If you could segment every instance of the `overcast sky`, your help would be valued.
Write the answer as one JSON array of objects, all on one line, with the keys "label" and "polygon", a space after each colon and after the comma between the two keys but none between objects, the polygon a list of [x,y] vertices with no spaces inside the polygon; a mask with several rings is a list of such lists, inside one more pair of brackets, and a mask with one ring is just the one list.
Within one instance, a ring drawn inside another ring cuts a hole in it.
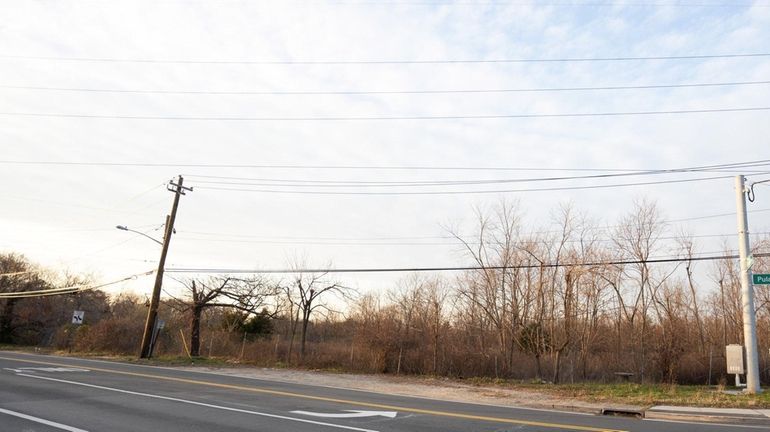
[{"label": "overcast sky", "polygon": [[[721,110],[770,107],[770,83],[770,64],[770,56],[638,60],[516,62],[491,60],[534,60],[770,54],[770,2],[721,0],[643,1],[364,1],[303,2],[206,0],[132,1],[43,1],[1,2],[0,11],[0,252],[20,252],[35,262],[60,270],[91,273],[104,282],[154,268],[160,247],[146,238],[113,228],[123,224],[156,237],[173,200],[165,182],[181,173],[195,190],[182,198],[167,267],[282,269],[295,257],[304,257],[307,266],[339,268],[452,266],[470,264],[443,226],[472,233],[472,206],[491,206],[503,197],[519,201],[531,230],[549,229],[549,216],[560,203],[570,202],[606,226],[631,210],[634,198],[656,201],[665,219],[685,219],[735,211],[733,179],[603,189],[416,195],[329,195],[316,192],[461,192],[584,186],[711,177],[714,173],[611,179],[446,186],[334,186],[337,181],[380,182],[465,181],[593,174],[575,169],[663,169],[770,159],[770,110],[566,117],[515,117],[535,115]],[[698,235],[735,233],[735,216],[684,221],[671,226]],[[340,282],[365,290],[387,289],[400,275],[340,275]],[[538,170],[381,170],[372,167],[506,167]],[[726,83],[735,85],[589,90],[564,89]],[[751,210],[770,209],[770,188],[759,188]],[[153,280],[146,277],[113,288],[149,292]],[[700,252],[717,251],[725,237],[699,238]],[[760,211],[750,217],[751,231],[768,230],[767,214]],[[46,164],[40,162],[117,163],[131,166]]]}]

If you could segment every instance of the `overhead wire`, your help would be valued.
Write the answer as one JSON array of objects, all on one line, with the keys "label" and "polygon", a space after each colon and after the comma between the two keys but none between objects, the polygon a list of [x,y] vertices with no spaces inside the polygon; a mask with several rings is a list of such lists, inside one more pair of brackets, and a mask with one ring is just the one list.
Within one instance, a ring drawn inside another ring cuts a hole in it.
[{"label": "overhead wire", "polygon": [[770,84],[770,81],[734,81],[732,82],[693,83],[602,86],[521,88],[476,89],[447,89],[425,90],[345,90],[323,91],[255,91],[240,90],[226,91],[204,90],[162,90],[140,89],[115,89],[72,87],[61,87],[18,85],[0,85],[0,89],[43,91],[96,93],[133,94],[201,95],[249,95],[254,96],[267,95],[290,96],[298,95],[305,96],[344,95],[392,95],[415,94],[479,94],[502,93],[557,92],[604,91],[658,89],[721,87],[759,85]]},{"label": "overhead wire", "polygon": [[41,56],[28,55],[0,54],[0,59],[76,62],[124,63],[165,64],[182,64],[195,65],[199,64],[218,65],[298,65],[302,66],[315,65],[383,65],[410,64],[415,65],[446,64],[501,64],[534,63],[611,62],[643,61],[697,60],[720,59],[756,58],[770,57],[770,53],[762,52],[748,53],[700,54],[684,55],[586,57],[536,58],[508,58],[486,59],[431,59],[409,60],[404,59],[380,60],[248,60],[174,59],[126,58],[91,57]]},{"label": "overhead wire", "polygon": [[24,196],[18,196],[0,195],[0,200],[5,199],[50,204],[59,206],[83,209],[96,211],[127,214],[148,215],[149,214],[131,210],[120,209],[115,207],[99,207],[66,202],[54,201],[37,198],[32,198]]},{"label": "overhead wire", "polygon": [[368,191],[364,192],[356,191],[320,191],[316,190],[308,191],[267,189],[233,188],[205,186],[195,186],[196,189],[261,193],[290,194],[315,195],[349,195],[372,196],[381,195],[385,196],[390,195],[449,195],[472,194],[515,193],[578,190],[599,189],[667,184],[697,182],[721,179],[732,178],[732,176],[712,176],[692,179],[680,179],[672,180],[606,184],[579,186],[547,187],[539,188],[517,189],[473,190],[463,190],[418,191]]},{"label": "overhead wire", "polygon": [[0,299],[40,297],[67,294],[73,294],[105,287],[130,280],[134,280],[141,276],[145,276],[153,274],[156,270],[150,270],[150,271],[139,273],[117,280],[105,283],[94,285],[76,285],[43,290],[39,290],[12,292],[6,292],[0,293]]},{"label": "overhead wire", "polygon": [[[715,171],[723,172],[720,168],[726,168],[735,169],[740,167],[747,168],[765,167],[770,165],[770,161],[766,160],[748,163],[726,164],[655,170],[570,176],[504,179],[461,180],[393,181],[323,180],[259,178],[253,178],[201,175],[185,175],[197,184],[248,186],[303,187],[409,187],[477,185],[531,182],[539,182],[611,178],[632,176],[706,172]],[[192,180],[201,179],[217,179],[215,180]]]},{"label": "overhead wire", "polygon": [[[189,240],[193,238],[183,236],[187,234],[210,236],[247,238],[265,240],[286,240],[337,241],[377,241],[400,240],[424,240],[447,239],[457,239],[457,237],[452,235],[440,236],[389,236],[367,237],[307,237],[285,236],[258,236],[245,234],[229,233],[219,233],[196,231],[187,231],[181,230],[179,240]],[[731,216],[735,216],[734,212],[729,213],[720,213],[683,218],[661,220],[660,224],[666,224]],[[698,238],[715,237],[727,237],[735,234],[707,234],[705,235],[686,235],[686,237]],[[606,232],[621,227],[621,225],[609,225],[597,227],[592,230]],[[769,212],[770,208],[748,210],[747,213],[754,213]],[[555,230],[549,231],[536,231],[531,234],[543,234],[560,232]],[[669,237],[659,237],[659,239],[672,239],[679,238],[679,236],[673,236]],[[751,234],[758,235],[763,235],[770,234],[770,232],[758,232]]]},{"label": "overhead wire", "polygon": [[[306,238],[298,237],[260,237],[256,236],[224,235],[212,233],[198,233],[201,237],[194,237],[180,236],[176,240],[191,241],[204,241],[232,243],[277,244],[337,245],[346,246],[350,245],[393,246],[408,246],[412,245],[421,246],[457,246],[459,242],[418,241],[422,240],[458,240],[453,236],[427,236],[405,237],[338,238],[330,237],[323,238],[315,237]],[[734,233],[710,234],[675,236],[664,236],[656,237],[656,240],[675,240],[683,238],[722,238],[736,236],[735,232]],[[599,242],[611,242],[615,240],[608,238],[572,239],[568,242],[594,241]],[[770,235],[770,231],[751,232],[751,236]],[[468,244],[479,244],[479,241],[462,241]],[[473,238],[477,236],[467,236],[464,238]],[[597,230],[604,230],[600,226]],[[224,237],[238,237],[236,238],[222,238]],[[216,236],[220,238],[211,238]]]},{"label": "overhead wire", "polygon": [[[180,168],[271,169],[312,170],[363,170],[370,171],[374,170],[393,171],[532,171],[555,172],[629,172],[666,171],[660,169],[640,168],[634,169],[615,167],[617,168],[579,167],[558,167],[544,166],[540,167],[530,166],[517,167],[513,166],[472,166],[468,165],[442,166],[416,165],[361,165],[313,164],[243,164],[221,163],[162,163],[140,162],[120,162],[108,161],[100,162],[78,161],[47,161],[25,160],[0,160],[0,165],[100,166],[114,166],[158,168]],[[696,167],[704,170],[715,171],[751,167],[755,164],[767,164],[770,160],[752,161]],[[190,174],[184,174],[184,176],[219,178],[225,177]]]},{"label": "overhead wire", "polygon": [[686,115],[690,114],[733,113],[769,111],[770,106],[757,106],[753,107],[743,107],[699,109],[664,110],[606,112],[560,113],[504,114],[458,115],[427,115],[375,116],[330,116],[324,117],[300,116],[296,117],[260,116],[162,116],[140,115],[86,114],[62,113],[24,112],[0,112],[1,116],[44,118],[108,119],[115,120],[145,120],[184,121],[267,122],[301,122],[394,121],[422,121],[445,120],[485,120],[508,119],[553,118],[617,117],[629,116]]},{"label": "overhead wire", "polygon": [[553,6],[578,8],[587,7],[668,7],[685,8],[689,7],[696,8],[747,8],[751,7],[768,8],[770,4],[754,2],[733,2],[723,3],[701,2],[684,2],[680,1],[672,2],[635,2],[621,1],[617,2],[603,1],[549,1],[541,0],[529,2],[498,0],[482,0],[478,1],[468,0],[447,1],[433,0],[390,0],[386,1],[368,0],[334,0],[322,4],[357,5],[380,5],[449,6],[477,6],[496,5],[519,6]]},{"label": "overhead wire", "polygon": [[[580,262],[546,263],[527,264],[504,266],[468,266],[446,267],[415,267],[349,268],[330,269],[320,268],[270,269],[207,268],[167,268],[163,271],[170,273],[226,274],[286,274],[309,273],[377,273],[414,272],[478,271],[497,270],[534,269],[569,267],[588,267],[614,265],[652,264],[700,261],[708,261],[738,259],[739,255],[714,255],[710,256],[678,257],[656,258],[641,260],[634,259]],[[770,257],[770,253],[753,253],[754,258]]]},{"label": "overhead wire", "polygon": [[[307,180],[264,178],[259,179],[227,176],[189,175],[188,180],[200,189],[265,193],[306,194],[315,195],[429,195],[507,193],[555,191],[638,186],[713,180],[728,178],[732,176],[715,176],[629,183],[599,184],[576,186],[550,187],[522,189],[466,190],[392,191],[352,191],[344,189],[367,187],[403,187],[460,186],[532,182],[597,179],[645,175],[677,174],[707,172],[713,170],[719,172],[726,168],[733,169],[766,167],[769,160],[759,160],[726,164],[713,164],[672,169],[607,173],[586,175],[511,179],[467,180],[394,181],[322,180]],[[339,190],[300,190],[307,187],[324,188],[336,188]],[[241,182],[233,180],[259,180],[263,183]],[[264,188],[237,187],[239,186],[260,186]],[[265,187],[280,189],[265,189]]]}]

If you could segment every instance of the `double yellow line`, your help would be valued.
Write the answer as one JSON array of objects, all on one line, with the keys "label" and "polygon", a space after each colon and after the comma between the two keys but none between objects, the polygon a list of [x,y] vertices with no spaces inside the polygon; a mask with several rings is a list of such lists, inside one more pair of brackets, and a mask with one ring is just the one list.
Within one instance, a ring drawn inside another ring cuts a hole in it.
[{"label": "double yellow line", "polygon": [[[445,417],[501,423],[591,432],[626,432],[626,431],[585,426],[534,421],[449,412],[368,402],[309,395],[256,387],[226,384],[183,378],[171,377],[160,375],[101,368],[86,366],[89,370],[106,373],[182,383],[203,386],[293,398],[297,398],[344,404],[364,407]],[[74,367],[70,364],[4,357],[0,356],[0,359],[35,364],[63,367]]]}]

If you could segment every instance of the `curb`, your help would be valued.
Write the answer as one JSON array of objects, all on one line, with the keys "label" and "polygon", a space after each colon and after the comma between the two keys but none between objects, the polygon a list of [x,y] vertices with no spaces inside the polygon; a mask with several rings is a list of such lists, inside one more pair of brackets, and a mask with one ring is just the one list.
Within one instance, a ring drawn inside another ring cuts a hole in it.
[{"label": "curb", "polygon": [[527,408],[550,409],[558,411],[569,412],[598,415],[602,414],[603,410],[602,408],[589,406],[571,405],[549,404],[543,404],[539,405],[522,405],[521,408]]},{"label": "curb", "polygon": [[691,411],[671,411],[663,409],[656,409],[652,408],[643,412],[644,419],[689,421],[709,423],[724,423],[761,426],[770,426],[770,418],[760,414],[736,414],[721,412],[715,412],[711,413],[707,412]]}]

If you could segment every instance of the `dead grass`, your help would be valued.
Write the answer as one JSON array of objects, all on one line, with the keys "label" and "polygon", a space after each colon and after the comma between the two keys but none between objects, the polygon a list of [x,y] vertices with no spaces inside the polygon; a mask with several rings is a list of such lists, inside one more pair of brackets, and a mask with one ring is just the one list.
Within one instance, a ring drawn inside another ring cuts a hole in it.
[{"label": "dead grass", "polygon": [[554,385],[545,383],[532,383],[498,380],[487,382],[480,380],[476,385],[486,386],[491,385],[516,390],[528,390],[568,399],[573,399],[595,403],[611,403],[642,406],[667,405],[707,407],[749,408],[764,409],[770,408],[770,392],[765,392],[757,395],[739,394],[738,395],[725,393],[722,388],[715,386],[700,386],[669,384],[607,383],[587,383]]}]

